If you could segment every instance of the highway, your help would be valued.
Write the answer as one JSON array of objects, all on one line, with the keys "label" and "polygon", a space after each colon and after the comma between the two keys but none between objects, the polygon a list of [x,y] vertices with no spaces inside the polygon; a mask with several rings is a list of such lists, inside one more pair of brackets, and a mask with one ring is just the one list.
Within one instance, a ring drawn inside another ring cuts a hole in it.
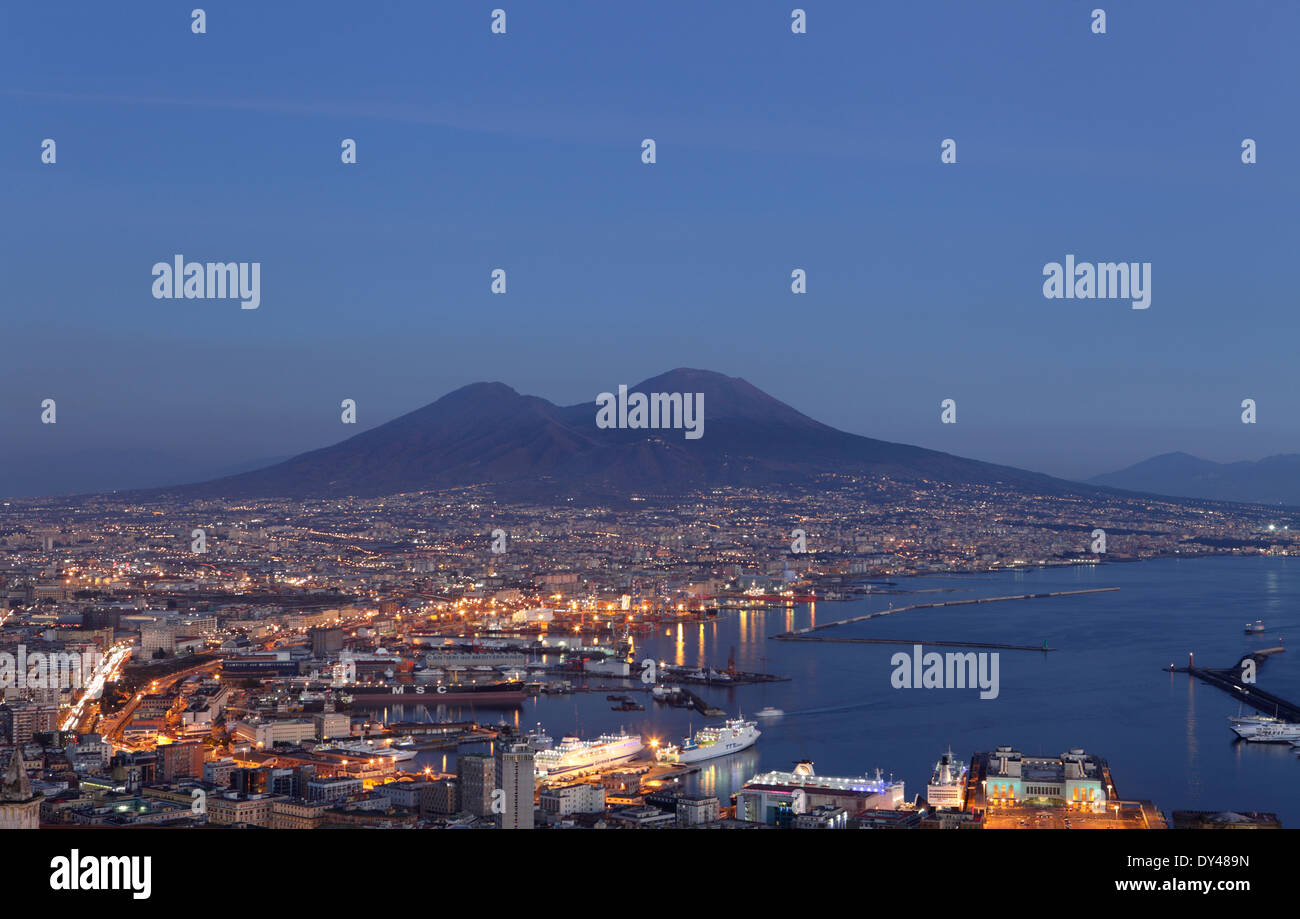
[{"label": "highway", "polygon": [[60,726],[60,730],[81,730],[85,721],[96,707],[93,703],[99,699],[106,684],[118,678],[131,652],[130,646],[125,644],[114,644],[106,653],[90,676],[86,678],[82,693],[78,701],[70,709]]}]

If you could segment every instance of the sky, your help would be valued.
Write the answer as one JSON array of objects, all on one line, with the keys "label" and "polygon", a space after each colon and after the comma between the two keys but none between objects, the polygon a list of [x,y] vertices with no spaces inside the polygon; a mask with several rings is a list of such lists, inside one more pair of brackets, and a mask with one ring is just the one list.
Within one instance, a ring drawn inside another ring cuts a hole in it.
[{"label": "sky", "polygon": [[[189,482],[314,449],[422,406],[467,383],[492,380],[567,405],[683,365],[739,376],[809,415],[847,431],[1080,479],[1177,449],[1222,462],[1300,451],[1295,289],[1300,91],[1294,59],[1300,5],[1256,1],[1203,7],[1171,2],[804,2],[808,34],[791,33],[791,2],[229,2],[205,4],[207,34],[191,33],[191,3],[7,3],[0,14],[0,495],[48,494]],[[181,253],[189,260],[260,262],[261,307],[242,311],[235,300],[154,299],[152,265]],[[1080,262],[1151,262],[1151,308],[1134,311],[1126,300],[1045,299],[1042,268],[1070,253]],[[342,399],[357,400],[358,427],[340,424]],[[492,6],[506,9],[506,35],[491,34]],[[490,292],[492,269],[507,269],[507,294]],[[940,402],[955,399],[958,423],[940,424]],[[56,399],[57,424],[41,424],[41,400]],[[1258,423],[1241,424],[1242,399],[1256,400]],[[807,294],[791,293],[792,269],[807,271]],[[1241,163],[1242,139],[1256,140],[1258,163]],[[1106,35],[1092,33],[1091,9],[1106,9]],[[340,162],[342,139],[357,141],[357,163]],[[944,138],[957,141],[957,163],[939,162]],[[657,163],[641,162],[642,139],[656,140]],[[55,139],[57,162],[41,163],[43,139]]]}]

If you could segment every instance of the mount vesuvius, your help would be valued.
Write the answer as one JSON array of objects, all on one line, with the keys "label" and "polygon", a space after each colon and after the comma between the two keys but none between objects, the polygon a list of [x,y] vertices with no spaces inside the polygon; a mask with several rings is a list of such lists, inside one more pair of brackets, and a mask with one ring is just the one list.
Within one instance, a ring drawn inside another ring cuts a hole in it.
[{"label": "mount vesuvius", "polygon": [[246,497],[366,497],[483,485],[506,497],[677,494],[706,487],[804,485],[826,475],[885,475],[902,480],[929,480],[957,484],[998,482],[1042,494],[1095,493],[1107,490],[931,450],[846,433],[816,421],[739,379],[704,370],[676,369],[628,388],[631,393],[704,393],[704,437],[686,440],[679,429],[598,428],[595,402],[562,407],[540,398],[523,395],[501,383],[475,383],[456,390],[428,405],[329,447],[308,452],[262,469],[196,484],[149,490],[149,494],[191,498]]}]

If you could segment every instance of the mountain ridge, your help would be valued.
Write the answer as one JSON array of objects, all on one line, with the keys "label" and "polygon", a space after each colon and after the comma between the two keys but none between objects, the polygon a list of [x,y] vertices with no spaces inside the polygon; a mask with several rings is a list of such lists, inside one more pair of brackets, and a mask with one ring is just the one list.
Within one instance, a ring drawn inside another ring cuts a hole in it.
[{"label": "mountain ridge", "polygon": [[711,486],[764,486],[805,484],[825,474],[886,474],[905,479],[935,479],[957,483],[1004,483],[1056,493],[1089,493],[1098,487],[922,448],[848,433],[819,422],[741,379],[706,370],[676,368],[628,387],[628,393],[704,393],[704,436],[690,441],[680,429],[598,428],[595,402],[561,406],[498,382],[471,382],[426,405],[332,445],[309,451],[262,469],[191,484],[150,489],[147,494],[186,497],[368,497],[487,484],[505,495],[569,494],[673,494]]},{"label": "mountain ridge", "polygon": [[1300,506],[1300,454],[1292,453],[1275,454],[1255,461],[1247,460],[1223,463],[1203,459],[1181,451],[1176,451],[1155,456],[1118,470],[1093,477],[1086,482],[1105,488],[1117,488],[1173,497],[1254,504]]}]

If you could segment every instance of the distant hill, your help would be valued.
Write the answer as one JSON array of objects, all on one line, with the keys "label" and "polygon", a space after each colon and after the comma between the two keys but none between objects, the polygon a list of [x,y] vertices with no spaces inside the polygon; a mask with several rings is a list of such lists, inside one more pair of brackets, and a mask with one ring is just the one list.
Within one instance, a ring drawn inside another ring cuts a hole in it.
[{"label": "distant hill", "polygon": [[1255,461],[1218,463],[1198,458],[1182,452],[1175,452],[1154,457],[1121,470],[1091,478],[1089,482],[1096,485],[1180,497],[1250,503],[1300,506],[1300,454],[1280,454]]},{"label": "distant hill", "polygon": [[300,455],[262,469],[196,484],[151,491],[181,497],[327,497],[349,495],[361,497],[487,484],[504,494],[515,496],[669,494],[718,485],[754,486],[805,483],[828,473],[885,473],[902,479],[927,479],[955,483],[1004,483],[1040,493],[1087,493],[1091,487],[1025,471],[966,459],[936,451],[849,434],[815,421],[741,379],[703,370],[677,369],[629,387],[629,392],[704,393],[704,436],[687,440],[682,430],[598,429],[595,401],[564,407],[518,392],[502,383],[476,383],[457,390],[424,407],[334,445]]}]

